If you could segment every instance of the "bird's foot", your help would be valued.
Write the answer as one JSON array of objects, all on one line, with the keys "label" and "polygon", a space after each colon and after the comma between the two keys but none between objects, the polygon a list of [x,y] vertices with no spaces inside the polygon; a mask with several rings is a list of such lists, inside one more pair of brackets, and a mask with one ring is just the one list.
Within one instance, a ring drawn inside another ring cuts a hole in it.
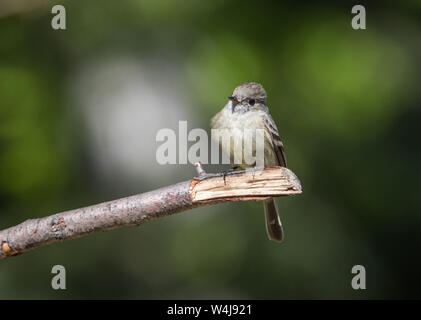
[{"label": "bird's foot", "polygon": [[226,177],[228,174],[233,172],[239,169],[240,167],[238,166],[234,166],[230,169],[225,171],[223,171],[223,176],[224,184],[226,187]]},{"label": "bird's foot", "polygon": [[254,180],[256,171],[260,171],[264,169],[264,167],[260,167],[254,166],[253,167],[246,169],[246,173],[247,172],[252,174],[253,181]]}]

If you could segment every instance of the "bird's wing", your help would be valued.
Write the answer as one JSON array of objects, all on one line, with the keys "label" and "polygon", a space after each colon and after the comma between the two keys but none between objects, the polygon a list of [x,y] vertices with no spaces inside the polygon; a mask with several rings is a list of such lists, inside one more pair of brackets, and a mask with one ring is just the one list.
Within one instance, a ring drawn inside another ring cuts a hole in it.
[{"label": "bird's wing", "polygon": [[277,127],[273,119],[270,114],[267,114],[267,115],[264,119],[265,126],[270,134],[272,139],[271,140],[274,149],[277,156],[278,160],[280,166],[286,167],[287,165],[284,149],[283,144],[280,138]]}]

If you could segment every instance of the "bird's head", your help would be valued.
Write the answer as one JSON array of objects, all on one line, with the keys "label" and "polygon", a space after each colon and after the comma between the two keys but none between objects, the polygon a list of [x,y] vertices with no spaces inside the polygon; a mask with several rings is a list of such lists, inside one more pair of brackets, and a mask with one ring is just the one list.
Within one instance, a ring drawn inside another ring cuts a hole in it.
[{"label": "bird's head", "polygon": [[231,108],[232,112],[239,112],[241,113],[249,111],[251,109],[257,109],[266,107],[266,92],[262,85],[258,83],[254,82],[244,82],[235,88],[233,92],[232,96],[228,97],[231,103]]}]

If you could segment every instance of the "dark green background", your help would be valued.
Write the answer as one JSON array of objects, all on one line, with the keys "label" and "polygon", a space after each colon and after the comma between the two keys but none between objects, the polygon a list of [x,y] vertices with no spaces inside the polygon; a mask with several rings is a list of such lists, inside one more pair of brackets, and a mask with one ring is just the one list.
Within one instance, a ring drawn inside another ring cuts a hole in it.
[{"label": "dark green background", "polygon": [[[231,203],[195,209],[134,228],[125,228],[48,246],[0,262],[0,299],[53,298],[215,298],[259,298],[421,298],[420,222],[420,146],[419,142],[421,61],[421,1],[372,1],[367,5],[367,29],[358,31],[351,29],[351,7],[362,2],[285,2],[277,1],[139,1],[71,1],[38,3],[32,1],[0,2],[0,230],[26,220],[150,190],[190,178],[196,173],[192,165],[159,166],[155,160],[157,128],[165,127],[177,128],[177,120],[189,120],[189,129],[199,127],[209,130],[209,120],[225,103],[235,86],[249,80],[261,82],[268,92],[268,103],[285,145],[289,167],[297,174],[303,185],[303,195],[278,200],[286,235],[285,244],[267,241],[261,204],[252,202]],[[67,10],[67,31],[54,31],[50,26],[52,4],[64,4]],[[50,286],[52,265],[63,264],[67,271],[67,291],[53,291]],[[356,291],[351,288],[351,267],[358,264],[364,265],[367,272],[367,291]]]}]

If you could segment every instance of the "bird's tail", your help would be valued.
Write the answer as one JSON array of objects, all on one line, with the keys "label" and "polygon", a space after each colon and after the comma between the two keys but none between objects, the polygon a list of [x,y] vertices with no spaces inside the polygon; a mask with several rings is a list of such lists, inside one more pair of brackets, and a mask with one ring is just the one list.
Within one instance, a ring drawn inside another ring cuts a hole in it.
[{"label": "bird's tail", "polygon": [[268,199],[264,200],[264,208],[267,232],[269,239],[278,242],[282,242],[284,237],[282,225],[279,217],[278,212],[277,206],[275,201],[272,197]]}]

